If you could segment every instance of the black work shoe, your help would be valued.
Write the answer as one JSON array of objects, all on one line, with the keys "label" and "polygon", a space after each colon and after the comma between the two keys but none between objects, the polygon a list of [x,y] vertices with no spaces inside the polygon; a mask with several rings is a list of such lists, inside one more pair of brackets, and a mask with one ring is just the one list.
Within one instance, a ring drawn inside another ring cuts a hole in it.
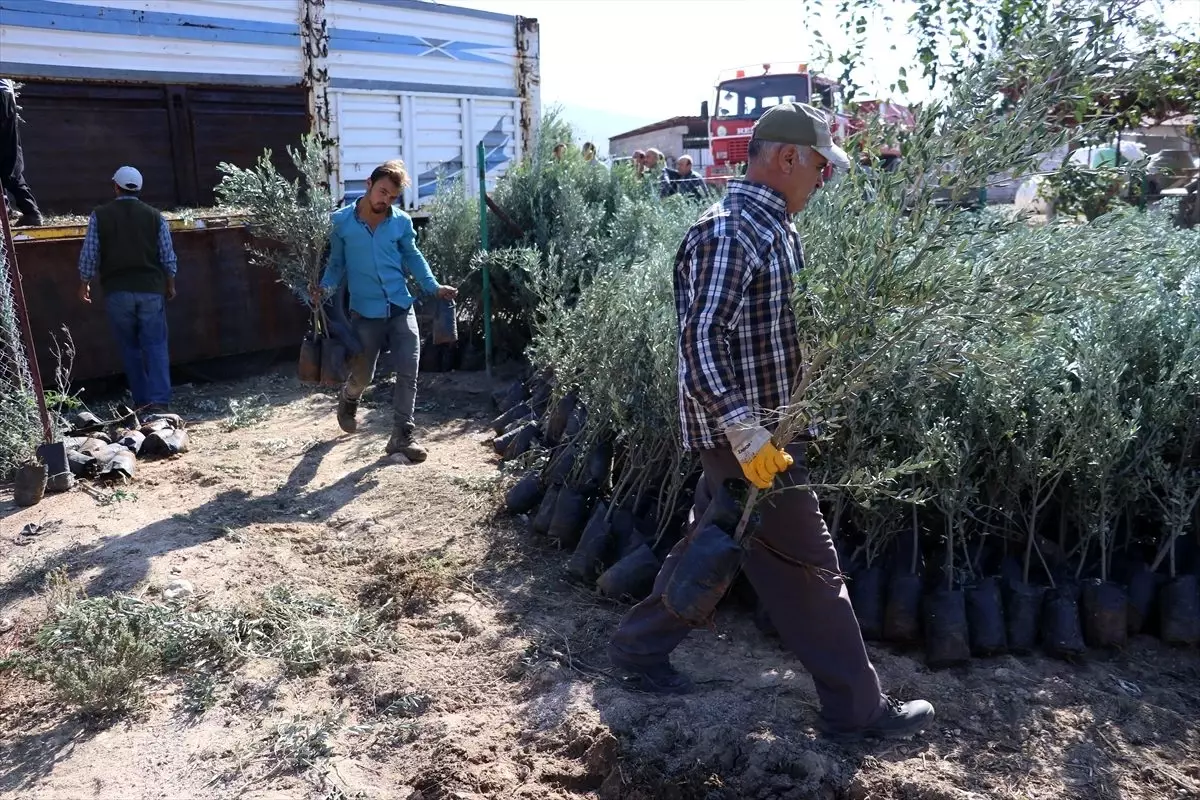
[{"label": "black work shoe", "polygon": [[14,227],[41,227],[44,223],[44,219],[40,213],[26,213],[21,216]]},{"label": "black work shoe", "polygon": [[685,675],[677,670],[667,661],[650,665],[640,664],[623,659],[610,651],[610,661],[615,668],[624,674],[623,685],[629,688],[657,694],[687,694],[694,690],[694,682]]},{"label": "black work shoe", "polygon": [[340,427],[345,433],[354,433],[357,428],[356,416],[358,401],[341,398],[339,401],[337,411],[337,420]]},{"label": "black work shoe", "polygon": [[396,426],[386,446],[386,454],[391,455],[400,454],[405,456],[409,461],[415,464],[424,462],[428,455],[427,450],[415,441],[412,430],[404,426]]},{"label": "black work shoe", "polygon": [[855,729],[835,728],[822,721],[818,726],[825,734],[843,741],[856,741],[868,738],[905,738],[921,732],[933,721],[935,714],[933,706],[928,701],[916,700],[902,703],[894,698],[884,694],[886,706],[882,715],[873,723],[864,727]]}]

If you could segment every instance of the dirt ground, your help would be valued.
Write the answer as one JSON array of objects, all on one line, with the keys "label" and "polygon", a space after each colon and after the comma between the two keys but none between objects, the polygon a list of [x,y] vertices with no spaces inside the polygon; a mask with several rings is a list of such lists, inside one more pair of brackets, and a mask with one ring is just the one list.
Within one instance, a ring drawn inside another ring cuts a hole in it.
[{"label": "dirt ground", "polygon": [[[1140,638],[1122,655],[1074,666],[1035,657],[976,661],[969,669],[931,672],[916,655],[871,647],[884,687],[903,697],[926,697],[938,708],[935,728],[907,743],[846,747],[819,738],[812,727],[816,709],[812,683],[799,665],[735,609],[720,614],[714,630],[696,631],[677,652],[677,663],[700,683],[696,694],[665,699],[628,691],[608,675],[603,646],[623,609],[563,580],[566,556],[526,533],[524,525],[497,512],[506,480],[489,445],[490,385],[478,374],[422,376],[418,412],[431,457],[423,466],[402,465],[381,457],[389,421],[384,402],[369,403],[358,435],[342,435],[333,417],[333,395],[301,388],[286,371],[247,381],[180,389],[176,408],[191,420],[191,452],[172,461],[140,464],[136,482],[103,502],[79,490],[18,510],[0,487],[0,614],[16,624],[0,637],[0,657],[21,646],[48,613],[41,582],[49,569],[62,564],[91,597],[125,592],[152,600],[175,578],[192,582],[198,607],[252,604],[275,584],[333,598],[351,609],[372,604],[381,564],[415,564],[434,591],[388,618],[397,646],[293,678],[272,658],[250,658],[211,687],[211,703],[199,713],[185,703],[186,687],[172,677],[157,682],[143,711],[99,723],[56,701],[48,685],[0,672],[0,796],[30,800],[94,798],[669,798],[1200,798],[1200,657]],[[329,750],[294,769],[269,768],[271,751],[307,732],[328,736]],[[31,521],[47,526],[36,538],[18,534]],[[231,413],[229,398],[258,401]]]}]

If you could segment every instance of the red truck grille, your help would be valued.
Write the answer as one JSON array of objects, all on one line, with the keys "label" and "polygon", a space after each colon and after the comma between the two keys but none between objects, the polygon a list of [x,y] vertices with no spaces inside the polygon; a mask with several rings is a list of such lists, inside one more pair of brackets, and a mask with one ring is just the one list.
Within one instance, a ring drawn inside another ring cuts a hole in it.
[{"label": "red truck grille", "polygon": [[749,137],[722,137],[714,139],[712,148],[715,162],[719,164],[735,164],[747,162]]},{"label": "red truck grille", "polygon": [[728,139],[728,162],[734,164],[746,162],[748,155],[748,150],[749,138]]}]

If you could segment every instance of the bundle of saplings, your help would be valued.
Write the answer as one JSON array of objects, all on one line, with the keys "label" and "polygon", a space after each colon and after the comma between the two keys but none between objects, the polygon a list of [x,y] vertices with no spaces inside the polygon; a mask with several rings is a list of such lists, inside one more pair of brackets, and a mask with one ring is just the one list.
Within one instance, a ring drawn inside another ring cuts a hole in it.
[{"label": "bundle of saplings", "polygon": [[698,202],[681,196],[658,201],[657,185],[638,180],[629,167],[608,168],[585,161],[573,144],[562,159],[552,157],[555,143],[575,141],[571,129],[554,111],[542,119],[538,143],[527,158],[512,167],[489,194],[496,209],[487,213],[489,252],[479,254],[479,198],[468,195],[460,184],[452,184],[440,192],[429,205],[430,221],[420,234],[420,245],[435,272],[444,282],[459,287],[460,349],[480,349],[483,341],[482,272],[486,264],[491,282],[493,349],[497,362],[522,356],[533,336],[541,304],[553,298],[571,306],[599,269],[644,261],[655,248],[665,244],[672,252],[679,241],[670,242],[662,231],[685,219],[684,226],[698,213]]},{"label": "bundle of saplings", "polygon": [[[1066,659],[1126,643],[1129,634],[1154,633],[1176,645],[1200,642],[1200,557],[1194,543],[1200,515],[1200,235],[1173,227],[1170,209],[1116,211],[1088,223],[1041,224],[1001,211],[976,212],[934,199],[969,195],[993,173],[1032,169],[1038,155],[1104,125],[1097,116],[1067,127],[1049,122],[1065,97],[1084,97],[1121,78],[1120,64],[1103,48],[1078,47],[1082,30],[1028,32],[940,101],[923,106],[896,173],[852,170],[824,187],[797,220],[807,255],[795,297],[806,368],[800,390],[778,418],[777,442],[815,423],[821,432],[808,457],[866,637],[924,647],[931,665],[953,665],[977,656],[1042,649]],[[545,290],[531,316],[530,376],[498,395],[497,451],[522,474],[507,494],[509,511],[530,515],[531,530],[565,549],[567,570],[611,596],[637,600],[648,591],[661,558],[681,533],[697,482],[696,463],[679,449],[672,258],[688,219],[672,206],[633,196],[641,225],[653,224],[625,259],[610,251],[571,301]],[[553,288],[558,262],[546,251],[534,285]]]}]

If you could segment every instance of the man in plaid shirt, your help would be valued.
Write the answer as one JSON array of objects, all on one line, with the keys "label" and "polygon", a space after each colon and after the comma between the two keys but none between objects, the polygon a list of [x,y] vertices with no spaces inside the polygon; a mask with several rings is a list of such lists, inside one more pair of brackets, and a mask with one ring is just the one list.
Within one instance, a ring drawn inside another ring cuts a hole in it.
[{"label": "man in plaid shirt", "polygon": [[[675,290],[679,329],[679,398],[684,447],[699,454],[703,469],[692,514],[694,530],[725,480],[743,477],[761,489],[783,488],[760,502],[761,527],[749,546],[744,567],[783,642],[811,673],[822,704],[820,728],[838,737],[901,736],[917,733],[933,719],[933,706],[921,700],[902,703],[882,693],[842,579],[836,552],[812,490],[797,488],[809,483],[802,443],[780,451],[771,443],[770,417],[788,403],[791,388],[802,367],[797,325],[791,301],[803,259],[802,245],[790,217],[804,207],[831,167],[849,168],[848,156],[833,143],[825,117],[816,107],[787,102],[767,110],[754,127],[745,179],[731,182],[725,197],[701,216],[686,236],[676,256]],[[610,660],[645,690],[674,693],[689,692],[692,682],[672,667],[668,655],[687,636],[690,626],[667,610],[662,595],[690,539],[685,536],[666,558],[651,595],[628,613],[610,642]]]}]

